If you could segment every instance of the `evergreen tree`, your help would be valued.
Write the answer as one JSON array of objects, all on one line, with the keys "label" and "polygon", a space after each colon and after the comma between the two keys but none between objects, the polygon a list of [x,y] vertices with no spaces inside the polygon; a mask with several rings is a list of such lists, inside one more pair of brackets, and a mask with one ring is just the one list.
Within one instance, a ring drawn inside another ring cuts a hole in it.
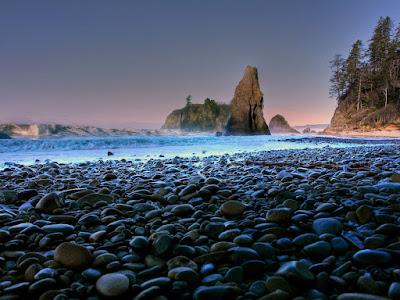
[{"label": "evergreen tree", "polygon": [[186,105],[189,106],[192,104],[192,96],[189,94],[186,98]]},{"label": "evergreen tree", "polygon": [[363,78],[365,71],[365,67],[362,60],[364,56],[362,46],[362,40],[357,40],[353,45],[348,58],[347,58],[345,66],[346,78],[346,85],[349,90],[353,88],[357,90],[357,110],[360,110],[362,108],[361,97]]},{"label": "evergreen tree", "polygon": [[375,28],[373,36],[370,45],[369,49],[370,61],[373,72],[375,85],[377,85],[378,89],[383,93],[384,97],[384,102],[385,108],[388,103],[390,74],[389,72],[390,64],[390,60],[392,45],[391,35],[392,31],[392,22],[390,17],[381,17],[378,22],[377,26]]},{"label": "evergreen tree", "polygon": [[342,57],[341,55],[335,55],[335,56],[331,62],[330,60],[330,67],[332,71],[332,75],[330,79],[330,88],[329,93],[330,97],[334,97],[335,99],[340,100],[344,94],[346,86],[345,71],[345,61]]}]

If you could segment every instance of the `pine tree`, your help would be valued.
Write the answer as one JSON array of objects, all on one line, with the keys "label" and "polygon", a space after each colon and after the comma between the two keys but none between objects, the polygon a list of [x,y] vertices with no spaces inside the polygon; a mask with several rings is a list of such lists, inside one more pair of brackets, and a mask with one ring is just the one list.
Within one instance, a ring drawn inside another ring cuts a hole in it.
[{"label": "pine tree", "polygon": [[186,105],[189,106],[192,104],[192,96],[189,94],[186,98]]},{"label": "pine tree", "polygon": [[389,69],[390,61],[390,55],[392,47],[392,42],[391,38],[392,30],[392,22],[390,17],[381,17],[378,22],[374,30],[374,33],[370,43],[369,50],[369,54],[371,67],[373,72],[375,85],[381,90],[384,96],[385,100],[384,102],[386,107],[388,103],[389,83],[390,79]]},{"label": "pine tree", "polygon": [[345,74],[345,61],[342,57],[341,55],[335,55],[335,56],[331,62],[330,60],[330,67],[332,71],[332,75],[330,79],[330,88],[329,93],[330,97],[334,97],[335,99],[340,100],[344,94],[346,85]]}]

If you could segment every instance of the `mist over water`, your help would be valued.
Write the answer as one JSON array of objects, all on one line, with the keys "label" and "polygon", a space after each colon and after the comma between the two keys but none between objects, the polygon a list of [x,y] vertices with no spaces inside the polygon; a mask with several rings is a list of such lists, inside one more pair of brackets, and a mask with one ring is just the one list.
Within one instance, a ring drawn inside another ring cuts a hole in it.
[{"label": "mist over water", "polygon": [[[71,163],[111,159],[125,159],[129,160],[157,158],[163,157],[168,158],[177,156],[186,157],[195,155],[199,156],[220,155],[256,151],[312,148],[335,147],[350,147],[359,145],[358,140],[354,138],[354,143],[339,139],[323,140],[313,137],[305,139],[305,135],[265,136],[229,136],[217,137],[213,135],[162,136],[155,136],[141,135],[128,137],[86,137],[41,139],[19,138],[0,141],[0,167],[5,167],[7,163],[34,164],[37,159],[41,162],[50,161],[56,161],[62,163]],[[107,156],[107,151],[112,151],[114,156]]]}]

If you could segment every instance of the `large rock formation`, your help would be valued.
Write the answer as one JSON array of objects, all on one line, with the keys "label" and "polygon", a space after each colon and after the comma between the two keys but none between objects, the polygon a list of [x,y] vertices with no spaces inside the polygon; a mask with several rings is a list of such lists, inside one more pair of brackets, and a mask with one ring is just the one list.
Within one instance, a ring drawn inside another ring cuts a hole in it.
[{"label": "large rock formation", "polygon": [[168,129],[179,130],[187,132],[210,132],[223,131],[228,119],[230,109],[229,105],[216,103],[217,102],[208,98],[204,100],[204,104],[188,104],[183,108],[175,110],[168,115],[162,129]]},{"label": "large rock formation", "polygon": [[293,133],[298,134],[299,132],[295,129],[291,127],[287,121],[282,115],[278,114],[277,114],[270,120],[269,124],[269,128],[272,134],[273,133]]},{"label": "large rock formation", "polygon": [[270,133],[268,126],[265,121],[263,115],[263,95],[260,90],[258,78],[258,73],[256,68],[251,66],[247,66],[244,73],[244,76],[236,87],[234,97],[231,104],[230,117],[225,128],[225,135],[254,135],[261,134],[269,135]]}]

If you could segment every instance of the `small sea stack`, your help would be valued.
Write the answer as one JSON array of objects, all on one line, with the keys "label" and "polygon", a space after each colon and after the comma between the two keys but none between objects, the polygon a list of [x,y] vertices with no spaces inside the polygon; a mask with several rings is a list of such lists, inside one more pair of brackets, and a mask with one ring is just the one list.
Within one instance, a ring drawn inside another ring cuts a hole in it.
[{"label": "small sea stack", "polygon": [[300,134],[297,130],[290,126],[286,119],[281,115],[277,114],[270,120],[269,127],[271,133],[280,134]]},{"label": "small sea stack", "polygon": [[11,139],[11,138],[8,134],[1,132],[0,133],[0,139]]}]

